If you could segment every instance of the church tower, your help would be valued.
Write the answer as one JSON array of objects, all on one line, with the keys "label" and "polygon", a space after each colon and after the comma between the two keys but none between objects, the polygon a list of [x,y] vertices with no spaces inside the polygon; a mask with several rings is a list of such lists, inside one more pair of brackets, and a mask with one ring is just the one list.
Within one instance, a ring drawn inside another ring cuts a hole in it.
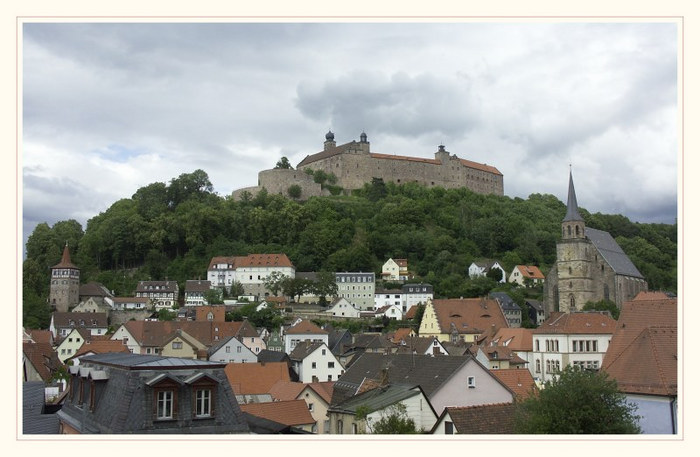
[{"label": "church tower", "polygon": [[585,223],[579,212],[572,175],[570,171],[566,214],[562,222],[562,237],[561,242],[557,244],[557,284],[555,292],[555,301],[558,305],[559,311],[570,312],[581,310],[593,293],[594,287],[591,276],[591,268],[590,253],[592,249],[591,243],[585,235]]},{"label": "church tower", "polygon": [[71,261],[68,243],[66,243],[60,263],[51,268],[51,282],[50,287],[49,302],[52,308],[59,312],[66,312],[79,303],[79,294],[80,270]]}]

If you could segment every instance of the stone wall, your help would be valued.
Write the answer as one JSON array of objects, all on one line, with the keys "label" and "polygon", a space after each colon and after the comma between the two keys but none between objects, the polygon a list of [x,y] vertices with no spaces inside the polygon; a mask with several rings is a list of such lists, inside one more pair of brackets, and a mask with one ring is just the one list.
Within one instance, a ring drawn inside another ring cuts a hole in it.
[{"label": "stone wall", "polygon": [[284,169],[268,169],[260,172],[258,176],[258,186],[248,187],[234,191],[232,195],[235,200],[241,200],[243,193],[248,192],[253,198],[264,187],[269,194],[278,194],[290,199],[288,191],[291,185],[298,185],[301,190],[301,195],[297,200],[306,200],[313,196],[327,196],[331,193],[322,188],[320,184],[314,182],[313,177],[309,175],[302,170]]},{"label": "stone wall", "polygon": [[149,317],[153,312],[148,310],[133,310],[125,311],[119,310],[115,310],[110,313],[109,324],[115,328],[133,319],[135,320],[142,321]]}]

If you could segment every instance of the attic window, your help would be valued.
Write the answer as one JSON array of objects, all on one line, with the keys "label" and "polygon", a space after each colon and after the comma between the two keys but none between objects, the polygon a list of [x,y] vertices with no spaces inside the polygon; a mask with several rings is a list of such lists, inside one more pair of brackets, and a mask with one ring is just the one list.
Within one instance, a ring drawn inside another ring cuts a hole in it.
[{"label": "attic window", "polygon": [[467,378],[467,382],[468,388],[475,388],[476,386],[476,381],[474,376],[470,376]]}]

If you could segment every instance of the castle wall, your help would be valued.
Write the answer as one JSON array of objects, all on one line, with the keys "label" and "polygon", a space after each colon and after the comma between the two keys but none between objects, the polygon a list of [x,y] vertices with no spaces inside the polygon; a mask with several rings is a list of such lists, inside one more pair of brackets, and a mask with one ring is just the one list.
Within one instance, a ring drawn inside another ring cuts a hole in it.
[{"label": "castle wall", "polygon": [[290,198],[288,191],[291,185],[298,185],[301,189],[301,195],[297,200],[305,200],[313,196],[327,196],[331,193],[322,188],[320,184],[314,182],[313,177],[306,174],[303,170],[281,169],[268,169],[260,172],[258,176],[258,186],[248,187],[234,191],[232,195],[235,201],[241,200],[243,193],[248,192],[253,198],[264,187],[269,194],[278,194]]}]

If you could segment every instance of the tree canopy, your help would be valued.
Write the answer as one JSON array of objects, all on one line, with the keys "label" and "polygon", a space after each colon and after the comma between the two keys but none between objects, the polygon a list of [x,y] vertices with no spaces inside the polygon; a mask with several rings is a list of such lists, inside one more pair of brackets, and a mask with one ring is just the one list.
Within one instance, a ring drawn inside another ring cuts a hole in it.
[{"label": "tree canopy", "polygon": [[538,393],[519,403],[516,416],[516,433],[525,434],[635,434],[640,433],[635,405],[627,403],[625,395],[618,391],[616,382],[608,377],[606,373],[581,369],[577,367],[568,366],[552,381],[548,381]]}]

